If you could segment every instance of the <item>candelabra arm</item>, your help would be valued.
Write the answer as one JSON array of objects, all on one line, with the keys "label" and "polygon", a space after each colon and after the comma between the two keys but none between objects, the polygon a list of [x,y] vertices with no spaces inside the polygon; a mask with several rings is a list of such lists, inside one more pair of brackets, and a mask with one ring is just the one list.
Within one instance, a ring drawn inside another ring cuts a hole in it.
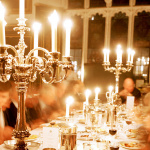
[{"label": "candelabra arm", "polygon": [[42,81],[47,84],[50,84],[54,83],[55,79],[51,77],[50,76],[50,80],[48,82],[45,77],[42,77]]},{"label": "candelabra arm", "polygon": [[14,46],[8,45],[6,45],[8,49],[9,47],[12,51],[13,49],[13,51],[15,54],[15,56],[18,56],[18,53]]},{"label": "candelabra arm", "polygon": [[28,53],[27,58],[25,62],[27,65],[29,61],[29,60],[34,52],[37,50],[39,51],[40,50],[46,53],[48,57],[49,55],[50,57],[50,52],[46,49],[39,47],[34,49],[33,49]]}]

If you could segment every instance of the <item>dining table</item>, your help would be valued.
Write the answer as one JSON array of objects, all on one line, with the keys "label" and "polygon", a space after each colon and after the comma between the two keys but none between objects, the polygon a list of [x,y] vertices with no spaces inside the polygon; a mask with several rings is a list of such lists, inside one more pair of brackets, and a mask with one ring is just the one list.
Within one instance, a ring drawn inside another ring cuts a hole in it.
[{"label": "dining table", "polygon": [[[97,143],[94,136],[92,140],[84,139],[80,139],[79,135],[86,130],[86,125],[84,123],[76,122],[75,124],[77,127],[77,139],[76,150],[110,150],[109,146],[108,145],[105,149],[101,149],[103,148],[97,146]],[[44,127],[48,127],[50,123],[44,123],[46,124],[42,124],[39,128],[33,129],[35,130],[30,131],[31,135],[37,135],[38,138],[33,141],[39,143],[39,146],[37,147],[32,147],[28,149],[31,150],[43,150],[43,129]],[[122,123],[123,127],[123,130],[118,130],[117,136],[115,140],[119,143],[126,141],[127,142],[140,142],[134,139],[131,139],[126,136],[125,131],[130,127],[124,122]],[[108,143],[110,142],[112,137],[111,136],[108,131],[108,133],[106,134],[100,134],[99,138],[101,139],[105,139]],[[1,144],[3,145],[0,145],[0,150],[8,150],[11,148],[8,148],[5,144]],[[125,148],[121,146],[119,146],[119,150],[133,150],[130,148]],[[66,123],[66,121],[58,120],[53,120],[56,124],[61,122]],[[141,125],[135,125],[131,127],[133,128],[137,128]],[[105,130],[102,131],[106,130],[107,127],[105,126],[101,127]],[[86,142],[88,146],[91,146],[86,148],[83,146],[86,145]],[[92,131],[91,132],[92,134]],[[93,133],[94,135],[94,132]]]}]

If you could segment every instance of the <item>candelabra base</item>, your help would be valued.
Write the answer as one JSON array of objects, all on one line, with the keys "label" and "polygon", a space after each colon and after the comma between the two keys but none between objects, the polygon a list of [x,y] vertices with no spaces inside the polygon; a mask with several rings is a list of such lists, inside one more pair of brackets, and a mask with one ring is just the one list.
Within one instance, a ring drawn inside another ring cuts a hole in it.
[{"label": "candelabra base", "polygon": [[114,102],[112,102],[116,105],[121,105],[122,103],[122,99],[121,99],[119,94],[117,92],[115,95]]},{"label": "candelabra base", "polygon": [[14,150],[28,150],[27,145],[24,140],[17,140],[17,142],[15,146]]}]

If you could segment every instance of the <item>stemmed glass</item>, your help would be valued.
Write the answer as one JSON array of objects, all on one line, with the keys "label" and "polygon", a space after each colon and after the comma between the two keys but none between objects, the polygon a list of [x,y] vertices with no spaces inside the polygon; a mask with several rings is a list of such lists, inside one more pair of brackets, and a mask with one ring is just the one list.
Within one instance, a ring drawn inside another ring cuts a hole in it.
[{"label": "stemmed glass", "polygon": [[112,137],[111,141],[110,150],[119,150],[119,145],[118,147],[115,141],[115,137],[117,133],[117,125],[115,124],[111,124],[111,127],[109,129],[109,133]]}]

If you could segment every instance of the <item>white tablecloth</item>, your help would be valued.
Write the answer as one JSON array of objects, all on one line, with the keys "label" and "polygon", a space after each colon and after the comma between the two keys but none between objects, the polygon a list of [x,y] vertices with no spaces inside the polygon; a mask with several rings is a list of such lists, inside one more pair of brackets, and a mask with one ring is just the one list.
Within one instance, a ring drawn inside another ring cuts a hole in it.
[{"label": "white tablecloth", "polygon": [[[77,150],[82,150],[83,148],[83,143],[89,143],[92,141],[83,141],[77,140]],[[123,134],[119,136],[118,142],[123,141],[131,141],[131,140],[127,138],[125,134],[121,133]],[[40,135],[38,134],[42,133],[42,128],[38,129],[36,129],[31,131],[30,133],[34,135]],[[84,125],[82,124],[77,124],[78,128],[79,130],[80,128],[80,131],[84,130]],[[0,146],[0,150],[8,150],[7,147],[6,149],[4,144],[3,144],[1,145]],[[40,148],[34,148],[30,150],[42,150],[43,149],[42,144]],[[119,150],[128,150],[126,149],[125,149],[121,147],[120,146]]]}]

